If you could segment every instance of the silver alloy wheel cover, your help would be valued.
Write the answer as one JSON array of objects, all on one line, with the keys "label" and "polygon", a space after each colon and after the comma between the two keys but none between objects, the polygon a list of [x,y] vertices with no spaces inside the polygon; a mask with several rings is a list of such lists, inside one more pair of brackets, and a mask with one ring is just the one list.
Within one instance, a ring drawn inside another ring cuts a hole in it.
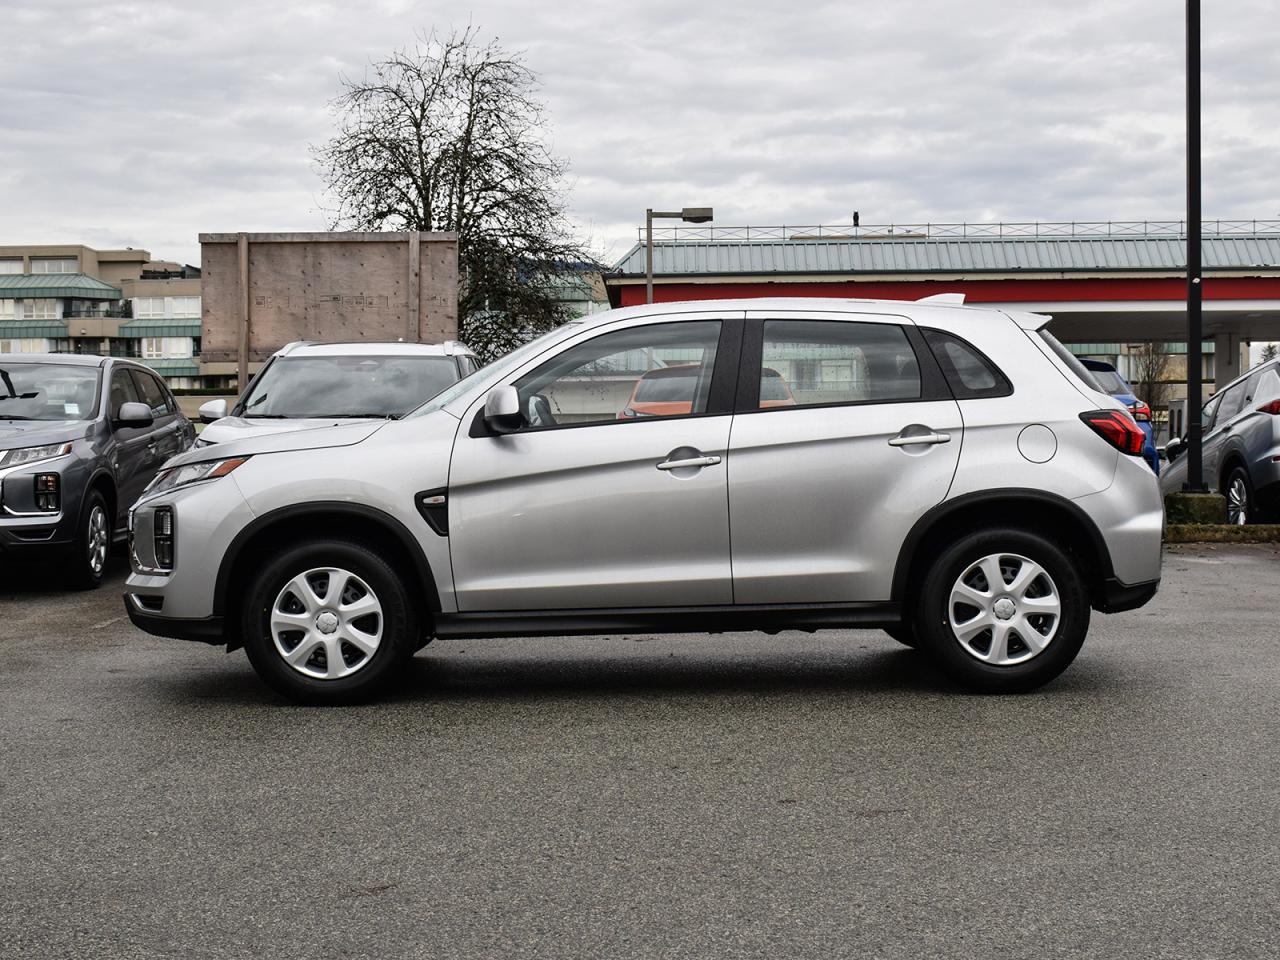
[{"label": "silver alloy wheel cover", "polygon": [[101,574],[105,566],[109,544],[108,528],[105,509],[99,504],[94,504],[88,519],[86,548],[87,552],[87,561],[91,571],[95,576]]},{"label": "silver alloy wheel cover", "polygon": [[[334,567],[312,568],[290,579],[280,591],[271,608],[269,626],[273,647],[291,669],[313,679],[334,680],[353,675],[371,662],[381,642],[385,622],[380,601],[365,581],[349,571]],[[322,597],[314,585],[322,580],[325,585]],[[323,667],[317,661],[318,653],[323,653]]]},{"label": "silver alloy wheel cover", "polygon": [[[1018,554],[1000,553],[986,556],[967,566],[955,580],[948,597],[946,619],[953,636],[963,650],[975,659],[993,666],[1008,666],[1026,662],[1044,651],[1056,635],[1061,619],[1061,601],[1056,585],[1042,565]],[[1013,573],[1006,579],[1005,570]]]},{"label": "silver alloy wheel cover", "polygon": [[1248,513],[1249,507],[1247,486],[1243,477],[1237,475],[1230,483],[1227,491],[1228,511],[1229,523],[1237,525],[1244,525],[1248,523]]}]

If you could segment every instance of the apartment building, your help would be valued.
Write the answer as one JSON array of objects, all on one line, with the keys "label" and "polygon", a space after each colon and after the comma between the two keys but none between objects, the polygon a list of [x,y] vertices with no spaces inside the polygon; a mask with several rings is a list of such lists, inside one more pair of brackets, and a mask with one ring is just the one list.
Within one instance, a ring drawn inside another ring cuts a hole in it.
[{"label": "apartment building", "polygon": [[175,389],[203,386],[199,366],[202,314],[199,268],[153,259],[146,249],[98,250],[82,245],[0,245],[0,353],[60,352],[122,356],[138,359],[162,373]]}]

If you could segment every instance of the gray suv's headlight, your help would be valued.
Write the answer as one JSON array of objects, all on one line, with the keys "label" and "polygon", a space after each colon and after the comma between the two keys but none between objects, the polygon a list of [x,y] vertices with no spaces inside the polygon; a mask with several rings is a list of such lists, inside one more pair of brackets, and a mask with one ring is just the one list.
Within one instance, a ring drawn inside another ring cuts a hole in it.
[{"label": "gray suv's headlight", "polygon": [[0,451],[0,467],[11,467],[43,461],[67,454],[72,450],[72,442],[52,444]]},{"label": "gray suv's headlight", "polygon": [[247,461],[247,457],[226,459],[188,464],[161,471],[143,492],[153,494],[171,490],[194,483],[218,478],[229,474]]}]

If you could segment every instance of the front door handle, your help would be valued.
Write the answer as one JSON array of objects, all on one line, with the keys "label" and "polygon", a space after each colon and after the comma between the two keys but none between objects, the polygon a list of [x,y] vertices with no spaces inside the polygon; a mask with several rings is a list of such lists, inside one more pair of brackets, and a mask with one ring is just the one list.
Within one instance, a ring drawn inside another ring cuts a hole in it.
[{"label": "front door handle", "polygon": [[672,470],[684,468],[699,468],[717,464],[721,462],[721,457],[712,455],[685,459],[669,460],[657,464],[657,470]]},{"label": "front door handle", "polygon": [[938,444],[950,442],[951,438],[949,433],[934,433],[911,435],[898,435],[888,440],[889,445],[895,447],[922,444]]}]

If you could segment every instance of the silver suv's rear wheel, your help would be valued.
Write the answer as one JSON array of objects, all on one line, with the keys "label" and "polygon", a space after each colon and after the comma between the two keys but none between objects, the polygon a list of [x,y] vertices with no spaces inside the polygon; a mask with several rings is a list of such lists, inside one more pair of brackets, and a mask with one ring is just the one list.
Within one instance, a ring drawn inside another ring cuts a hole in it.
[{"label": "silver suv's rear wheel", "polygon": [[942,551],[927,573],[919,594],[913,622],[921,645],[950,676],[965,685],[984,692],[1014,692],[1032,689],[1054,678],[1074,660],[1088,631],[1090,603],[1078,561],[1040,534],[1010,529],[978,532],[964,536]]},{"label": "silver suv's rear wheel", "polygon": [[952,634],[963,650],[983,663],[1000,666],[1023,663],[1042,653],[1054,639],[1061,617],[1061,603],[1055,583],[1043,566],[1027,557],[1006,553],[992,553],[970,564],[954,581],[948,603],[948,620]]},{"label": "silver suv's rear wheel", "polygon": [[405,584],[385,559],[363,544],[339,541],[307,541],[288,548],[266,562],[250,582],[242,615],[244,647],[254,668],[269,685],[292,700],[320,704],[355,702],[376,696],[395,675],[418,646],[418,614]]}]

